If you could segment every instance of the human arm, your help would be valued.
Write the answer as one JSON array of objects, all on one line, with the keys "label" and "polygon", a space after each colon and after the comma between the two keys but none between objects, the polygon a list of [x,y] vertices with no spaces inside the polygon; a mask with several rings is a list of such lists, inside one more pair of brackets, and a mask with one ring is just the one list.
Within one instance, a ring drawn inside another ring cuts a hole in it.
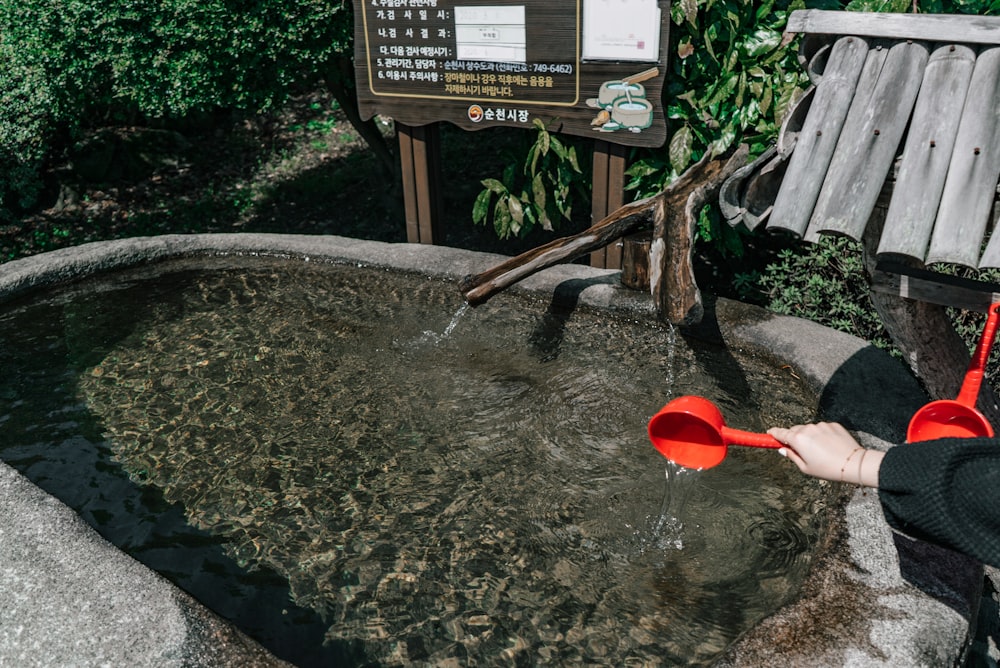
[{"label": "human arm", "polygon": [[776,427],[769,430],[769,434],[788,447],[779,449],[779,453],[789,458],[804,473],[823,479],[872,487],[878,486],[880,468],[884,453],[863,448],[845,428],[838,423],[822,422],[785,428]]},{"label": "human arm", "polygon": [[769,430],[770,434],[788,446],[783,453],[805,473],[824,479],[876,487],[885,518],[891,527],[908,535],[962,552],[992,566],[1000,567],[1000,441],[991,438],[949,439],[902,444],[889,449],[886,453],[863,449],[844,427],[838,424],[821,423]]},{"label": "human arm", "polygon": [[994,567],[1000,567],[1000,442],[992,438],[957,439],[953,438],[905,444],[891,448],[883,461],[879,479],[879,496],[886,519],[892,527],[910,536],[958,550]]}]

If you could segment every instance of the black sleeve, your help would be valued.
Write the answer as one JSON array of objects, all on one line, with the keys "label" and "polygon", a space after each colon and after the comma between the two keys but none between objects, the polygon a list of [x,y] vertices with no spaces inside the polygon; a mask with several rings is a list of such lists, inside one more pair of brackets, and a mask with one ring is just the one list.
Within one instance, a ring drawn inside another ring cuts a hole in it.
[{"label": "black sleeve", "polygon": [[879,470],[879,495],[887,521],[894,528],[910,536],[955,549],[994,567],[1000,567],[1000,439],[942,439],[895,446],[887,452]]}]

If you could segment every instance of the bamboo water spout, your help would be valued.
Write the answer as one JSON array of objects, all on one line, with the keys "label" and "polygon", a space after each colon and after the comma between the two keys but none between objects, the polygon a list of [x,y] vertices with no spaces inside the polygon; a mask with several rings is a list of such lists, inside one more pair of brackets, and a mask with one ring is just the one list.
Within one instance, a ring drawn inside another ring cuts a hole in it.
[{"label": "bamboo water spout", "polygon": [[716,196],[724,181],[747,161],[748,147],[742,145],[725,156],[713,160],[708,154],[657,195],[625,205],[583,232],[553,241],[505,261],[479,274],[466,276],[459,282],[459,287],[469,305],[477,306],[519,281],[548,267],[569,261],[603,247],[628,234],[652,226],[653,238],[650,254],[650,290],[661,318],[675,324],[694,324],[703,316],[702,300],[694,276],[692,258],[695,227],[701,207]]}]

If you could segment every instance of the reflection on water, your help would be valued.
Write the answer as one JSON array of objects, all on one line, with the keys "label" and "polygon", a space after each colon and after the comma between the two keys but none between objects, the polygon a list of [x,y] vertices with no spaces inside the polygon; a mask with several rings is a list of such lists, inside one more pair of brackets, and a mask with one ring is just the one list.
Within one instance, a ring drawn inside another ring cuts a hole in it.
[{"label": "reflection on water", "polygon": [[[42,346],[57,371],[35,371],[66,392],[39,415],[44,389],[30,379],[2,381],[0,421],[22,440],[0,453],[30,472],[52,452],[51,443],[87,428],[100,431],[76,436],[107,450],[144,495],[158,493],[248,572],[275,573],[286,581],[297,608],[321,614],[326,637],[356,664],[525,661],[530,663],[681,664],[708,662],[733,639],[792,595],[808,566],[822,499],[819,489],[770,453],[733,447],[725,463],[707,472],[671,470],[647,442],[644,423],[674,394],[704,393],[720,403],[729,423],[750,429],[812,418],[800,392],[749,359],[736,387],[752,387],[751,397],[730,395],[731,364],[710,365],[656,324],[605,321],[579,309],[564,317],[544,357],[526,345],[545,306],[503,297],[480,309],[464,310],[454,286],[370,270],[258,260],[223,271],[165,273],[152,282],[117,278],[99,282],[99,291],[20,307],[1,319],[5,363],[34,369]],[[104,492],[101,486],[70,493],[85,506]],[[133,500],[131,510],[155,525],[157,512]],[[126,547],[142,554],[143,535],[132,535]],[[114,506],[114,522],[126,522],[129,509]],[[77,412],[77,424],[63,424],[62,410]],[[79,465],[113,468],[104,457]]]}]

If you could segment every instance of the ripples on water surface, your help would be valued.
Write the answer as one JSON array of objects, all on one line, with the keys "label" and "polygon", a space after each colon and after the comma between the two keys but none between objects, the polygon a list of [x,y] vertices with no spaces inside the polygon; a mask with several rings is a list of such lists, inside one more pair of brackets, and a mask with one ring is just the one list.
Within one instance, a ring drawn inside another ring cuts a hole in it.
[{"label": "ripples on water surface", "polygon": [[[384,664],[601,663],[609,665],[684,665],[710,661],[734,638],[793,595],[807,568],[823,500],[821,490],[772,453],[733,447],[723,465],[707,472],[671,471],[645,438],[646,420],[672,396],[697,392],[718,401],[730,425],[750,430],[812,419],[813,402],[784,370],[684,340],[656,324],[608,320],[578,309],[502,296],[483,307],[463,310],[455,285],[369,269],[260,259],[227,261],[207,273],[183,263],[106,279],[6,310],[0,322],[4,377],[0,391],[0,423],[12,439],[0,455],[67,502],[125,549],[157,566],[210,604],[227,588],[245,617],[269,617],[253,610],[255,586],[289,587],[295,605],[273,614],[292,632],[237,618],[272,647],[303,664],[329,655],[293,650],[294,617],[319,613],[326,638],[341,662]],[[191,542],[216,545],[225,555],[192,565],[168,549]],[[193,525],[163,528],[173,514]],[[245,570],[218,564],[228,557]]]}]

